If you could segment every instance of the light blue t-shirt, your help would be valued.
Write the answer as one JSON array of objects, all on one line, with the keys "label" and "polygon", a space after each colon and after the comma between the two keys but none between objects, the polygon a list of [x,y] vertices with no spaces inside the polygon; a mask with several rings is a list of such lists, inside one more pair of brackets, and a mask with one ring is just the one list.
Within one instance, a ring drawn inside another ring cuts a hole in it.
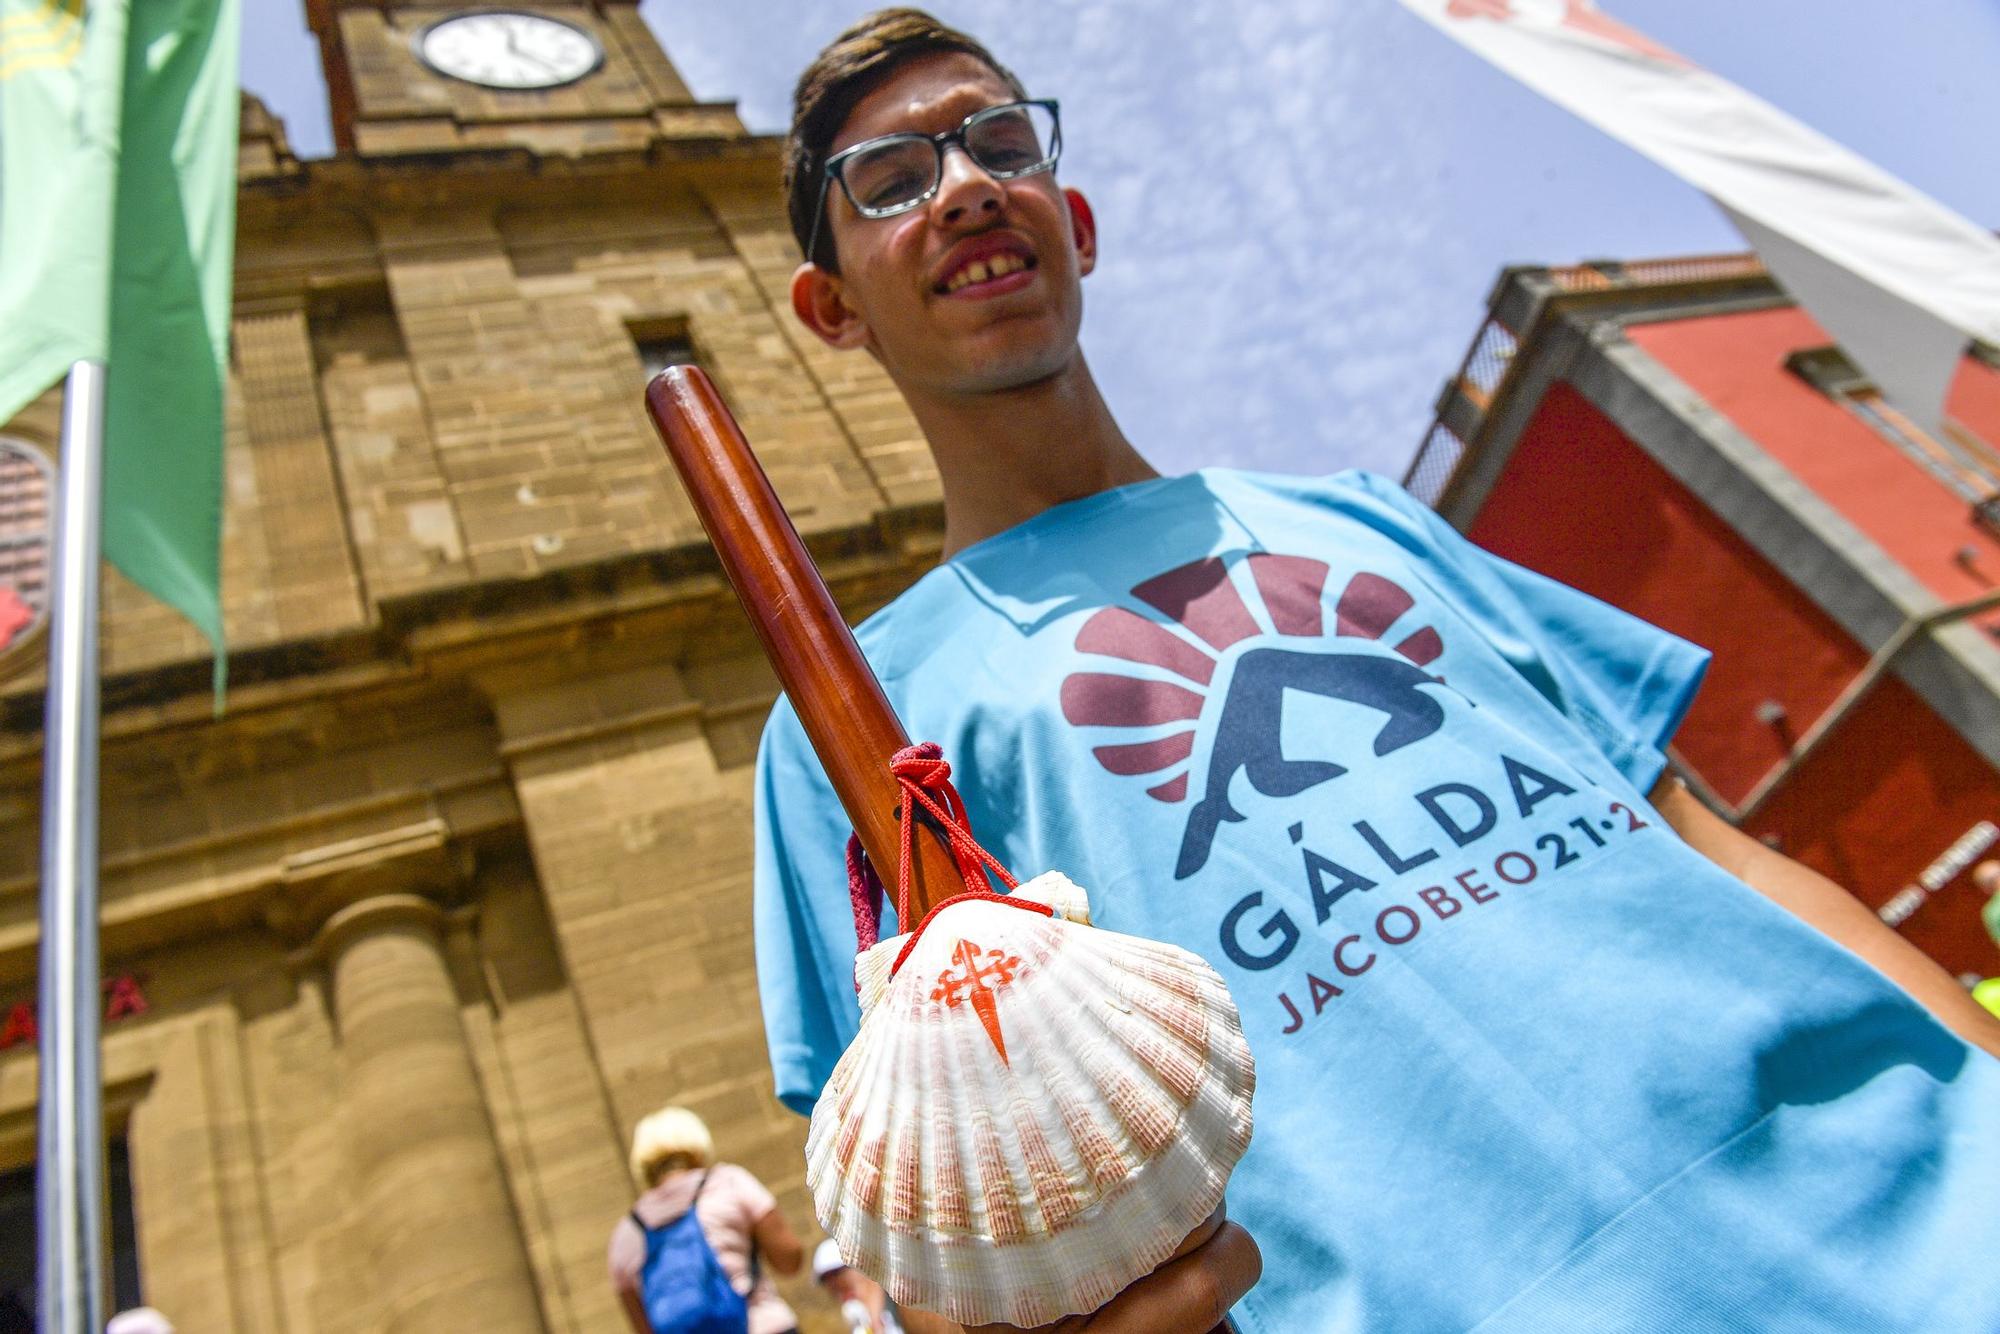
[{"label": "light blue t-shirt", "polygon": [[[1953,1036],[1877,971],[1685,846],[1645,801],[1707,660],[1704,652],[1581,594],[1480,552],[1393,484],[1359,473],[1309,480],[1214,470],[1126,487],[1055,508],[950,559],[863,626],[858,637],[913,738],[941,742],[979,837],[1021,877],[1059,868],[1088,889],[1101,926],[1175,942],[1206,957],[1230,984],[1258,1065],[1254,1141],[1228,1186],[1229,1211],[1261,1244],[1264,1276],[1232,1316],[1250,1334],[1326,1331],[2000,1331],[2000,1065]],[[780,1096],[807,1111],[858,1023],[851,969],[856,940],[841,858],[848,828],[788,705],[779,703],[759,757],[756,945],[765,1019]]]}]

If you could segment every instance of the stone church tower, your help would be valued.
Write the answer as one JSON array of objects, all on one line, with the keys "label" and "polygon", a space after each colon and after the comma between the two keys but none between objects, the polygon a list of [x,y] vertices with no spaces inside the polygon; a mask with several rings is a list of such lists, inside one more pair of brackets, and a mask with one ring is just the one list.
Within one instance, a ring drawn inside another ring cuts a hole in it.
[{"label": "stone church tower", "polygon": [[[695,100],[629,0],[527,0],[508,9],[422,0],[307,0],[327,75],[338,153],[302,162],[254,99],[244,103],[233,351],[226,434],[225,597],[232,683],[226,714],[212,717],[202,642],[188,626],[107,571],[103,781],[105,1056],[121,1303],[145,1299],[190,1331],[292,1334],[621,1330],[603,1268],[606,1236],[633,1196],[624,1150],[638,1117],[677,1101],[708,1119],[723,1154],[766,1180],[808,1245],[818,1236],[801,1183],[804,1124],[773,1101],[752,974],[749,909],[751,757],[775,688],[640,409],[647,368],[692,358],[714,375],[852,616],[879,606],[934,560],[940,536],[936,479],[914,423],[873,363],[828,352],[791,321],[785,290],[797,254],[782,214],[776,140],[747,133],[730,105]],[[25,620],[0,642],[0,1298],[32,1281],[32,1233],[8,1225],[31,1182],[42,630]],[[42,463],[56,454],[56,391],[1,428],[0,575],[39,616]],[[809,1331],[833,1318],[806,1278],[786,1286]]]}]

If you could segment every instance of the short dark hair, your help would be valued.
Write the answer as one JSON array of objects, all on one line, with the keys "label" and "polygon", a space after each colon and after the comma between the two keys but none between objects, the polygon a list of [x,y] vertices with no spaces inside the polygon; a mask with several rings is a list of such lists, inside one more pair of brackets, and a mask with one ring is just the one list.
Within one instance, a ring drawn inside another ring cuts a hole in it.
[{"label": "short dark hair", "polygon": [[[833,140],[857,103],[902,65],[921,55],[955,52],[970,55],[990,67],[1019,98],[1026,99],[1025,87],[981,42],[916,8],[898,7],[873,12],[841,32],[803,71],[795,88],[792,124],[783,149],[783,183],[790,223],[801,252],[808,245],[820,194],[822,173]],[[831,229],[822,226],[816,254],[807,256],[829,272],[838,272]]]}]

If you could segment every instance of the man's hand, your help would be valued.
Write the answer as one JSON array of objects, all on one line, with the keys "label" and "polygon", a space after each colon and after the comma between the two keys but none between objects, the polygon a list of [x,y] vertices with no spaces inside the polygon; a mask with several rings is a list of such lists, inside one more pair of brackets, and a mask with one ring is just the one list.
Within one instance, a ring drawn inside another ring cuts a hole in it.
[{"label": "man's hand", "polygon": [[[1252,1237],[1239,1225],[1228,1222],[1221,1206],[1187,1238],[1178,1254],[1127,1288],[1105,1306],[1090,1314],[1068,1317],[1024,1334],[1207,1334],[1221,1323],[1227,1311],[1254,1285],[1261,1273],[1261,1255]],[[908,1334],[1016,1334],[1016,1327],[998,1324],[964,1327],[929,1313],[906,1309],[903,1320]]]}]

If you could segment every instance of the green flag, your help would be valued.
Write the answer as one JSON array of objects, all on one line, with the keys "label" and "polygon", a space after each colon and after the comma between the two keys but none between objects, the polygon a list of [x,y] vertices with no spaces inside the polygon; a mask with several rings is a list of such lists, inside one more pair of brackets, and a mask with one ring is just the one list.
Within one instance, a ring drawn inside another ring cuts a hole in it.
[{"label": "green flag", "polygon": [[85,25],[82,0],[0,0],[0,421],[6,421],[82,359],[104,360],[108,353],[109,261],[123,74],[125,5],[102,5]]},{"label": "green flag", "polygon": [[0,0],[0,422],[8,419],[83,358],[106,362],[103,536],[105,553],[127,576],[186,615],[215,645],[219,692],[224,662],[219,586],[224,371],[228,346],[234,235],[239,0]]}]

